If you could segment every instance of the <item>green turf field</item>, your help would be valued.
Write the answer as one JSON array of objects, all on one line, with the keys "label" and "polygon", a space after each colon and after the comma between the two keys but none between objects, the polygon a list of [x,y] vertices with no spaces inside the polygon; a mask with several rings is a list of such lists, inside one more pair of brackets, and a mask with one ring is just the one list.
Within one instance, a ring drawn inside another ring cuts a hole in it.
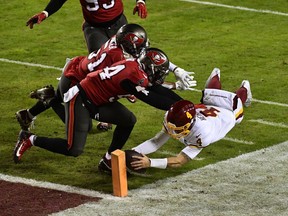
[{"label": "green turf field", "polygon": [[[126,16],[130,22],[141,24],[147,31],[152,46],[157,47],[165,51],[172,62],[189,71],[194,71],[198,84],[197,89],[201,90],[213,67],[220,67],[223,89],[234,91],[244,78],[250,80],[254,101],[251,107],[246,109],[244,121],[228,134],[228,139],[221,140],[202,151],[197,160],[191,162],[182,168],[166,170],[150,169],[147,177],[129,177],[129,188],[135,188],[152,182],[242,154],[286,141],[288,137],[287,129],[288,125],[288,99],[287,95],[288,83],[288,0],[269,1],[265,0],[214,0],[209,2],[234,6],[241,6],[242,10],[234,7],[230,8],[219,5],[208,5],[190,2],[171,0],[147,0],[148,17],[145,21],[131,14],[135,0],[124,0]],[[63,67],[66,57],[88,54],[81,28],[82,16],[79,1],[67,1],[62,9],[39,25],[30,30],[25,24],[29,17],[44,9],[48,1],[37,1],[3,0],[0,16],[1,20],[0,79],[1,84],[0,97],[0,120],[1,124],[0,137],[0,173],[65,184],[111,193],[111,177],[99,174],[97,168],[99,160],[106,151],[111,140],[112,132],[100,133],[94,127],[88,138],[84,153],[76,159],[50,153],[34,146],[23,156],[21,164],[13,164],[12,153],[20,128],[13,114],[20,109],[30,108],[36,101],[28,97],[30,91],[48,84],[56,85],[61,72],[57,68]],[[124,149],[129,149],[154,135],[160,130],[164,113],[139,101],[134,104],[120,100],[134,112],[138,121]],[[65,137],[64,125],[51,110],[38,116],[32,133],[53,137]],[[166,157],[179,152],[185,146],[171,139],[164,147],[152,157]],[[178,92],[180,96],[198,103],[201,95],[199,91],[192,92]],[[56,67],[56,69],[22,65],[23,62]],[[174,80],[172,73],[167,80]],[[243,8],[248,8],[256,10],[243,10]]]}]

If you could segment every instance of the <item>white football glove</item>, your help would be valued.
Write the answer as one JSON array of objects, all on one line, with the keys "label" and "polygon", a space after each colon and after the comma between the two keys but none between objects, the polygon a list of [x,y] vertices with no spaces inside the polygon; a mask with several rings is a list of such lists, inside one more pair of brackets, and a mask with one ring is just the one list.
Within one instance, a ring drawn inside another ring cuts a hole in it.
[{"label": "white football glove", "polygon": [[174,71],[175,76],[177,80],[181,81],[186,88],[189,88],[190,86],[190,81],[193,81],[194,77],[194,76],[190,75],[195,73],[193,72],[188,72],[181,68],[177,67]]},{"label": "white football glove", "polygon": [[195,80],[188,81],[188,88],[186,85],[185,86],[181,80],[177,80],[179,81],[175,82],[175,86],[176,90],[191,90],[191,91],[195,90],[195,88],[191,88],[197,86],[197,81]]}]

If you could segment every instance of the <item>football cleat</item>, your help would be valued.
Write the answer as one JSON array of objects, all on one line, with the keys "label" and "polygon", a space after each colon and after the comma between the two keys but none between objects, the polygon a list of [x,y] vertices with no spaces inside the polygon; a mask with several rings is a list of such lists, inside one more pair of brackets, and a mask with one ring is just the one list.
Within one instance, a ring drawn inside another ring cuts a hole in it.
[{"label": "football cleat", "polygon": [[99,172],[106,173],[110,175],[112,174],[111,165],[111,159],[109,160],[107,159],[105,155],[104,155],[102,159],[100,161],[98,165],[98,170]]},{"label": "football cleat", "polygon": [[32,144],[29,138],[32,134],[33,135],[31,132],[23,130],[21,130],[19,134],[18,140],[15,146],[13,155],[13,159],[15,163],[19,163],[25,151],[27,151],[30,147],[31,149]]},{"label": "football cleat", "polygon": [[252,99],[252,94],[250,84],[251,83],[247,80],[243,80],[240,87],[244,87],[247,91],[247,98],[245,102],[244,101],[244,106],[247,107],[249,107],[251,105]]},{"label": "football cleat", "polygon": [[30,116],[32,115],[29,115],[28,110],[24,109],[23,109],[21,110],[20,110],[15,113],[17,120],[19,123],[22,130],[28,131],[31,125],[33,125],[33,123],[36,117],[32,118]]},{"label": "football cleat", "polygon": [[209,83],[214,76],[218,75],[220,81],[220,69],[218,68],[214,68],[212,71],[205,84],[205,88],[208,88],[206,87],[210,84]]},{"label": "football cleat", "polygon": [[43,88],[35,90],[30,93],[30,98],[39,99],[37,100],[43,101],[43,102],[48,104],[49,103],[51,99],[55,97],[55,91],[53,86],[51,85],[47,86],[44,86]]},{"label": "football cleat", "polygon": [[107,131],[112,129],[112,124],[103,122],[99,122],[97,125],[97,129],[100,131]]},{"label": "football cleat", "polygon": [[134,95],[131,95],[126,97],[129,102],[134,103],[138,100],[137,99]]}]

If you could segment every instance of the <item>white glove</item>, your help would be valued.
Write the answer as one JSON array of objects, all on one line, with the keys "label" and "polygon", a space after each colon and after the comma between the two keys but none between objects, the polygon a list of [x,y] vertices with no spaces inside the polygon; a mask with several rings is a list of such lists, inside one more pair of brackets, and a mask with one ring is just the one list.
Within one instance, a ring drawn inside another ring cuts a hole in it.
[{"label": "white glove", "polygon": [[190,86],[190,81],[193,81],[194,77],[194,76],[190,75],[195,73],[193,72],[188,72],[181,68],[177,67],[174,71],[174,72],[176,79],[181,81],[186,88],[189,88]]},{"label": "white glove", "polygon": [[193,87],[197,86],[197,81],[195,80],[188,81],[188,88],[186,85],[185,86],[181,80],[177,80],[179,81],[175,82],[175,86],[176,90],[190,90],[192,91],[196,89],[192,88]]}]

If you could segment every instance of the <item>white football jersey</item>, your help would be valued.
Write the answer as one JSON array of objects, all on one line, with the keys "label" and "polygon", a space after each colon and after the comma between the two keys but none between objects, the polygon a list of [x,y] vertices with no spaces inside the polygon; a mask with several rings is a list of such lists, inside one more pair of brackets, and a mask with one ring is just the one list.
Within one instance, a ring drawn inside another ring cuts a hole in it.
[{"label": "white football jersey", "polygon": [[195,115],[196,120],[189,134],[185,137],[180,139],[181,142],[187,146],[192,145],[201,148],[206,147],[210,144],[219,140],[225,137],[226,135],[235,125],[236,120],[234,114],[229,110],[218,107],[212,106],[204,106],[204,105],[200,108],[196,108],[196,117]]},{"label": "white football jersey", "polygon": [[[186,147],[181,151],[184,153],[191,159],[195,158],[201,151],[205,147],[224,138],[231,129],[238,123],[240,123],[243,118],[243,105],[241,101],[235,93],[217,89],[205,89],[203,93],[202,104],[195,105],[196,113],[194,124],[188,135],[179,139]],[[140,153],[149,154],[154,152],[167,142],[170,137],[164,127],[156,136],[140,144],[133,149]],[[164,118],[164,123],[168,112],[167,111]]]},{"label": "white football jersey", "polygon": [[192,159],[196,157],[204,147],[206,147],[212,143],[216,142],[220,140],[225,137],[230,130],[238,123],[243,119],[243,106],[241,100],[237,97],[235,93],[229,92],[223,90],[209,89],[205,89],[202,100],[204,104],[195,105],[196,111],[195,121],[194,125],[191,129],[190,133],[186,136],[178,140],[187,146],[182,151]]}]

